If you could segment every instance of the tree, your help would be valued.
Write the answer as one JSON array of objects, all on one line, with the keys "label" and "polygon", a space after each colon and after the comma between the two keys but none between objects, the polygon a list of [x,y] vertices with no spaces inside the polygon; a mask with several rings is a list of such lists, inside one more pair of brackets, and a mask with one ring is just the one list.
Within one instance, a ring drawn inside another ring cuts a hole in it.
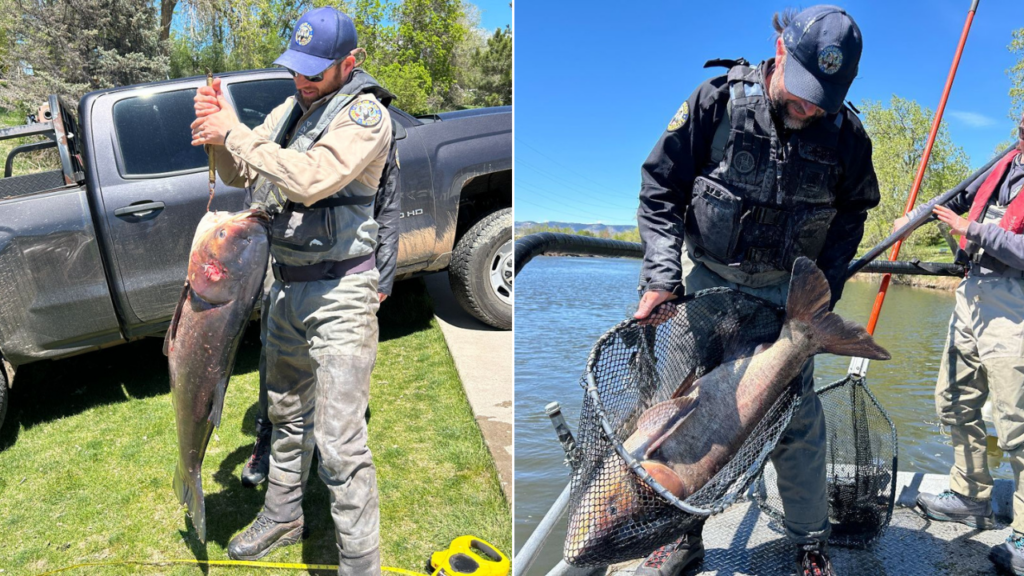
[{"label": "tree", "polygon": [[366,50],[367,58],[363,68],[398,98],[398,106],[409,113],[418,114],[430,112],[429,100],[433,90],[433,80],[430,72],[422,61],[414,60],[404,60],[400,54],[399,27],[395,20],[400,17],[397,6],[384,0],[357,0],[349,13],[356,25],[360,46]]},{"label": "tree", "polygon": [[1011,53],[1017,56],[1016,63],[1007,72],[1011,80],[1011,87],[1009,93],[1011,97],[1011,108],[1010,115],[1015,124],[1020,120],[1022,111],[1024,111],[1024,27],[1013,31],[1011,44],[1008,47]]},{"label": "tree", "polygon": [[172,32],[170,52],[172,76],[179,77],[204,74],[208,69],[217,72],[271,67],[273,62],[287,47],[294,24],[303,13],[315,6],[306,0],[193,0],[185,4],[180,17],[183,21],[182,32]]},{"label": "tree", "polygon": [[460,21],[464,13],[461,0],[404,0],[395,7],[395,20],[397,24],[397,63],[404,65],[419,63],[431,77],[431,89],[427,104],[433,110],[445,109],[451,101],[455,74],[453,58],[456,46],[464,39],[467,31]]},{"label": "tree", "polygon": [[512,61],[513,43],[510,29],[506,26],[506,30],[499,29],[489,38],[485,49],[477,49],[473,58],[474,67],[479,69],[480,78],[477,90],[477,103],[487,106],[512,105]]},{"label": "tree", "polygon": [[7,60],[12,64],[0,89],[0,106],[26,111],[37,106],[50,94],[56,93],[75,101],[87,91],[167,78],[168,60],[161,50],[156,12],[152,3],[146,0],[12,0],[13,7],[20,14],[4,29],[13,39]]},{"label": "tree", "polygon": [[0,83],[5,78],[11,69],[11,63],[10,59],[13,21],[15,19],[11,0],[0,0]]},{"label": "tree", "polygon": [[[876,244],[891,233],[893,221],[901,216],[916,175],[933,119],[933,112],[912,101],[893,95],[888,107],[880,102],[867,102],[862,105],[865,127],[872,141],[873,151],[872,158],[881,194],[880,206],[869,212],[862,246]],[[916,204],[920,205],[958,184],[971,173],[968,158],[962,148],[952,143],[946,125],[942,122],[934,144]],[[934,244],[940,240],[938,229],[933,223],[912,234],[905,244],[913,253],[914,247]]]}]

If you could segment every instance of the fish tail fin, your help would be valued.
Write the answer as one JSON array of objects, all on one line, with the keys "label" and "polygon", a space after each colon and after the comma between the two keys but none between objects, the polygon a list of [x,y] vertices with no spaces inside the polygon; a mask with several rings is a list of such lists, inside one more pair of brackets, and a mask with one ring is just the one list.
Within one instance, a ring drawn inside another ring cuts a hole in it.
[{"label": "fish tail fin", "polygon": [[864,328],[853,322],[847,321],[828,310],[831,298],[829,286],[824,275],[811,260],[801,256],[794,265],[787,304],[787,315],[790,320],[795,320],[808,326],[821,346],[821,351],[837,355],[854,356],[878,360],[887,360],[891,358],[887,350],[877,344]]},{"label": "fish tail fin", "polygon": [[192,523],[201,542],[205,542],[205,501],[199,474],[191,475],[184,471],[179,463],[175,471],[173,479],[173,488],[181,504],[187,504],[189,513],[192,519]]}]

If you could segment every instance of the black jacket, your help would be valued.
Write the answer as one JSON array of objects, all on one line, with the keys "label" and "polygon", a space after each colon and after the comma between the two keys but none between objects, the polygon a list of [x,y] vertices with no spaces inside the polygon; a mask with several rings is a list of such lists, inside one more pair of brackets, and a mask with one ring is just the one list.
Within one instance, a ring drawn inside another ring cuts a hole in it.
[{"label": "black jacket", "polygon": [[[637,219],[645,254],[641,274],[641,287],[645,290],[666,290],[681,296],[681,256],[683,248],[683,219],[690,203],[694,178],[702,173],[709,162],[712,140],[718,124],[725,115],[729,96],[726,74],[705,81],[687,100],[688,117],[678,129],[664,132],[641,168],[642,184]],[[826,243],[816,262],[829,280],[833,304],[840,298],[846,268],[853,257],[862,236],[868,209],[875,207],[881,199],[871,159],[871,142],[854,112],[844,107],[838,114],[845,114],[839,145],[842,175],[834,205],[837,213],[828,230]],[[775,64],[770,60],[761,64],[763,72]]]}]

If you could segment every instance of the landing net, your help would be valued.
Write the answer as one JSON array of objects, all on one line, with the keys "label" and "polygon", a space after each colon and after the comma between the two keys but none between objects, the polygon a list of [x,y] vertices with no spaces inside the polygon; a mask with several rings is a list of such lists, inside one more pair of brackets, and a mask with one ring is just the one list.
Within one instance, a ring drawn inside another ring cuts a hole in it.
[{"label": "landing net", "polygon": [[[634,432],[638,418],[648,407],[670,398],[688,374],[704,375],[728,359],[750,354],[756,345],[776,341],[782,326],[783,310],[762,299],[726,288],[712,288],[687,297],[677,304],[664,304],[655,314],[661,325],[645,327],[634,320],[623,322],[601,337],[592,351],[580,384],[587,390],[576,437],[580,460],[571,477],[568,534],[564,550],[565,561],[577,566],[601,566],[644,556],[674,539],[708,515],[718,513],[744,495],[787,426],[799,399],[799,390],[792,386],[786,389],[731,460],[702,488],[680,502],[635,464],[627,464],[622,443]],[[615,497],[594,500],[596,492]]]},{"label": "landing net", "polygon": [[[891,519],[894,505],[897,458],[897,441],[895,427],[885,411],[867,387],[864,379],[849,376],[817,391],[826,417],[827,440],[826,449],[827,491],[831,529],[829,544],[857,548],[868,548],[882,536]],[[770,462],[753,488],[754,498],[764,512],[780,523],[783,519],[783,509],[776,485],[777,474]]]}]

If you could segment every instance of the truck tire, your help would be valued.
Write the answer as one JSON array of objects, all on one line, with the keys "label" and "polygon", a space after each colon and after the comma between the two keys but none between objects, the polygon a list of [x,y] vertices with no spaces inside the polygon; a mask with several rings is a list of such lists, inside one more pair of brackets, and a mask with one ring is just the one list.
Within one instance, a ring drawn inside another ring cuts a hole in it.
[{"label": "truck tire", "polygon": [[505,208],[487,215],[469,229],[455,246],[449,270],[449,280],[456,299],[462,308],[481,321],[496,328],[507,330],[512,328],[513,300],[513,267],[512,208]]}]

